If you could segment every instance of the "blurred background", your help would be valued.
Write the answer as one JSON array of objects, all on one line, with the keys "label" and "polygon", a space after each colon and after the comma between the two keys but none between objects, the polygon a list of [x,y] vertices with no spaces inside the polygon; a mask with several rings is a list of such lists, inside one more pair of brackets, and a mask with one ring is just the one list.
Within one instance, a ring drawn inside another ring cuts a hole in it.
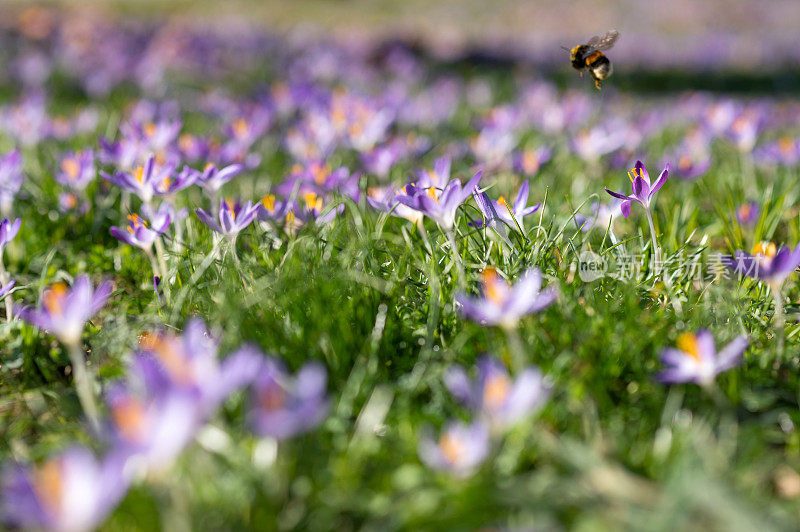
[{"label": "blurred background", "polygon": [[51,33],[65,14],[78,20],[113,19],[117,22],[145,24],[155,27],[190,25],[208,32],[232,35],[257,32],[299,40],[333,41],[342,46],[374,48],[376,43],[402,43],[420,54],[439,60],[502,65],[521,65],[545,70],[548,75],[570,75],[563,46],[570,47],[613,28],[622,35],[611,55],[620,85],[643,90],[679,90],[686,89],[762,91],[795,91],[800,85],[797,67],[800,57],[800,2],[794,0],[633,1],[583,0],[562,3],[538,0],[497,0],[490,2],[475,0],[262,0],[192,1],[188,0],[83,1],[37,3],[21,1],[0,3],[0,19],[5,30],[21,29],[28,37],[43,38]]}]

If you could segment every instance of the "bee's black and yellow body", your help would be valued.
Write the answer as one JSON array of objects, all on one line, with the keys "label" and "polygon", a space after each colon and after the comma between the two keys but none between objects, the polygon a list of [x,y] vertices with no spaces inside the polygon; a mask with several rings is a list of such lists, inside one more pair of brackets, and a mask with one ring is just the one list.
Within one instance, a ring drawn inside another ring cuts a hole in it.
[{"label": "bee's black and yellow body", "polygon": [[609,77],[612,72],[611,62],[601,50],[611,48],[618,37],[619,33],[613,30],[601,37],[594,37],[586,44],[576,46],[569,50],[572,67],[583,74],[584,68],[588,70],[595,82],[596,88],[601,89],[601,81]]}]

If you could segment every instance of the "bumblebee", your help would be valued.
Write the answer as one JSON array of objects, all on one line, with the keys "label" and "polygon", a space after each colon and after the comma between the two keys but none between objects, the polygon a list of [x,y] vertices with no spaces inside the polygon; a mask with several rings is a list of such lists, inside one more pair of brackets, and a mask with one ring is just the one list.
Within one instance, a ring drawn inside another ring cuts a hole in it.
[{"label": "bumblebee", "polygon": [[585,44],[576,46],[569,50],[572,67],[579,71],[583,76],[583,70],[587,69],[594,80],[596,88],[600,90],[602,86],[601,81],[609,77],[612,72],[612,67],[610,61],[602,51],[612,48],[619,36],[619,31],[612,30],[601,36],[594,36]]}]

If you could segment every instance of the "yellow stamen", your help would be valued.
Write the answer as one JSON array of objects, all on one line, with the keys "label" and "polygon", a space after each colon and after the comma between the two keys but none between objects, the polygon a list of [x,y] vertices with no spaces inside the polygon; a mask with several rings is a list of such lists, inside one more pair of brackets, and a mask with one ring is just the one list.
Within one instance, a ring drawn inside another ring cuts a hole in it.
[{"label": "yellow stamen", "polygon": [[259,403],[265,410],[272,411],[281,408],[286,404],[286,393],[280,386],[275,385],[267,388],[259,393]]},{"label": "yellow stamen", "polygon": [[643,179],[643,169],[637,167],[633,167],[628,173],[629,178],[632,183],[636,177],[642,177]]},{"label": "yellow stamen", "polygon": [[56,458],[48,461],[34,471],[33,478],[34,488],[39,498],[47,509],[51,511],[56,511],[60,508],[63,492],[62,464],[60,459]]},{"label": "yellow stamen", "polygon": [[136,441],[140,439],[144,432],[146,419],[144,406],[138,401],[131,398],[127,398],[113,405],[111,413],[115,424],[117,428],[124,438],[129,441]]},{"label": "yellow stamen", "polygon": [[690,355],[696,360],[700,360],[700,355],[699,346],[696,335],[689,333],[682,333],[677,340],[677,346],[679,350]]},{"label": "yellow stamen", "polygon": [[276,198],[273,194],[268,194],[263,197],[261,201],[262,205],[269,211],[274,211]]},{"label": "yellow stamen", "polygon": [[305,203],[308,210],[322,210],[322,199],[313,192],[308,192],[303,194],[303,198]]},{"label": "yellow stamen", "polygon": [[140,344],[145,344],[147,349],[154,353],[173,381],[180,383],[191,383],[193,380],[193,373],[192,368],[183,352],[183,348],[179,339],[161,334],[150,334],[140,340]]},{"label": "yellow stamen", "polygon": [[61,161],[61,169],[70,179],[75,180],[79,177],[80,165],[74,157],[69,157]]},{"label": "yellow stamen", "polygon": [[43,297],[43,302],[44,306],[50,314],[60,315],[63,311],[63,303],[68,291],[67,284],[59,282],[54,284],[44,292]]},{"label": "yellow stamen", "polygon": [[779,139],[779,148],[782,154],[789,154],[793,150],[795,145],[793,139],[787,136],[785,136]]},{"label": "yellow stamen", "polygon": [[483,292],[486,297],[493,302],[498,303],[502,302],[504,298],[504,294],[502,290],[504,282],[498,275],[495,269],[487,266],[482,272],[482,280]]},{"label": "yellow stamen", "polygon": [[500,374],[492,376],[486,383],[484,387],[483,400],[485,406],[490,410],[496,410],[502,407],[506,400],[511,389],[511,384],[510,380],[507,376]]},{"label": "yellow stamen", "polygon": [[762,241],[754,245],[751,251],[752,255],[762,255],[768,258],[772,258],[776,255],[777,249],[775,243]]},{"label": "yellow stamen", "polygon": [[188,133],[184,133],[179,136],[178,143],[180,148],[185,151],[189,150],[193,146],[195,142],[195,137]]},{"label": "yellow stamen", "polygon": [[438,191],[436,187],[428,187],[426,192],[429,197],[433,199],[438,203],[439,203],[438,195]]},{"label": "yellow stamen", "polygon": [[140,183],[144,182],[143,181],[143,177],[144,169],[142,166],[139,166],[134,169],[133,174],[134,178]]},{"label": "yellow stamen", "polygon": [[449,433],[445,433],[441,438],[439,442],[439,447],[445,459],[451,464],[457,464],[461,459],[464,453],[463,444]]},{"label": "yellow stamen", "polygon": [[247,121],[243,118],[239,118],[234,121],[232,125],[232,129],[236,137],[244,137],[247,135],[249,127]]},{"label": "yellow stamen", "polygon": [[147,137],[152,137],[156,135],[157,129],[155,125],[152,122],[148,123],[144,126],[144,132]]}]

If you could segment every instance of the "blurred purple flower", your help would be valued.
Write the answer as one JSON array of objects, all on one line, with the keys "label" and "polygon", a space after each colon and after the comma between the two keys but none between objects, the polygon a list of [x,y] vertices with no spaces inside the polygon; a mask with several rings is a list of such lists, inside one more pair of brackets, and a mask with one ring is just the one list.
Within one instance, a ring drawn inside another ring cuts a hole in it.
[{"label": "blurred purple flower", "polygon": [[290,376],[278,360],[267,357],[255,378],[253,385],[253,402],[248,416],[254,431],[261,436],[266,436],[281,440],[307,432],[320,424],[328,413],[328,401],[326,393],[327,377],[324,367],[311,361],[301,368],[294,377]]},{"label": "blurred purple flower", "polygon": [[22,185],[23,181],[23,159],[20,151],[16,149],[0,156],[0,210],[7,215],[10,211],[11,205]]},{"label": "blurred purple flower", "polygon": [[90,451],[82,447],[73,447],[37,466],[14,465],[7,468],[3,476],[2,491],[2,520],[13,527],[62,532],[87,532],[100,526],[125,494],[128,488],[128,481],[123,473],[124,463],[114,452],[104,459],[98,461]]},{"label": "blurred purple flower", "polygon": [[541,202],[531,206],[527,206],[527,202],[529,194],[529,184],[526,179],[520,187],[516,197],[514,201],[513,206],[508,204],[504,197],[501,196],[497,201],[490,200],[500,220],[504,222],[513,229],[524,227],[524,223],[523,218],[538,211],[541,205]]},{"label": "blurred purple flower", "polygon": [[94,152],[90,150],[83,150],[75,152],[68,152],[63,155],[59,164],[59,170],[55,176],[58,183],[74,192],[83,192],[90,183],[96,178],[97,172],[94,162]]},{"label": "blurred purple flower", "polygon": [[241,204],[238,200],[234,203],[230,203],[223,199],[220,203],[218,214],[218,222],[212,218],[211,214],[202,209],[196,209],[195,212],[201,222],[214,231],[221,234],[226,237],[234,237],[249,225],[255,219],[260,207],[260,203],[255,205],[248,201],[246,204]]},{"label": "blurred purple flower", "polygon": [[128,225],[125,229],[114,226],[110,228],[110,233],[119,240],[133,246],[138,247],[144,250],[149,250],[154,242],[160,235],[164,233],[169,226],[171,221],[169,215],[159,218],[160,224],[151,226],[142,218],[138,214],[134,213],[127,217],[128,221]]},{"label": "blurred purple flower", "polygon": [[712,384],[717,375],[741,364],[742,360],[742,355],[749,343],[748,339],[744,336],[739,336],[718,353],[711,333],[705,330],[701,330],[697,334],[685,333],[681,334],[677,342],[677,348],[668,348],[661,354],[661,361],[667,368],[658,374],[658,379],[664,383],[676,383],[691,382],[703,386],[708,386]]},{"label": "blurred purple flower", "polygon": [[187,322],[181,337],[164,333],[152,333],[144,335],[140,342],[140,350],[135,356],[131,373],[138,375],[148,388],[148,396],[158,396],[168,394],[175,390],[181,390],[195,394],[193,401],[201,417],[209,416],[233,391],[251,383],[261,366],[261,357],[248,349],[242,349],[230,355],[220,362],[218,358],[218,342],[210,335],[201,319],[192,319]]},{"label": "blurred purple flower", "polygon": [[208,163],[199,177],[196,182],[208,193],[214,195],[219,192],[223,185],[227,183],[239,174],[243,168],[241,164],[231,164],[220,169],[212,163]]},{"label": "blurred purple flower", "polygon": [[543,405],[549,396],[550,390],[544,383],[542,375],[538,368],[532,366],[522,370],[516,380],[512,380],[505,366],[499,361],[488,356],[482,356],[477,363],[477,374],[475,379],[471,380],[465,368],[458,365],[450,366],[444,376],[445,384],[450,394],[470,409],[479,414],[494,428],[503,429],[513,425],[525,417],[535,414]]},{"label": "blurred purple flower", "polygon": [[760,242],[755,245],[750,254],[740,250],[732,256],[722,256],[721,259],[724,264],[739,274],[762,280],[778,292],[786,278],[793,273],[800,264],[800,245],[792,249],[786,246],[776,247],[774,243],[766,242]]},{"label": "blurred purple flower", "polygon": [[553,303],[557,297],[558,291],[551,287],[541,291],[542,277],[540,272],[537,268],[532,268],[523,273],[516,284],[511,286],[497,274],[495,269],[488,267],[483,269],[481,296],[476,298],[470,297],[462,293],[456,294],[456,301],[459,306],[459,313],[468,318],[485,326],[492,326],[497,325],[507,329],[516,327],[519,319],[526,315],[539,312]]},{"label": "blurred purple flower", "polygon": [[19,317],[31,324],[47,331],[68,346],[78,346],[86,322],[103,308],[111,293],[112,285],[111,281],[104,281],[94,290],[88,275],[80,275],[75,278],[73,285],[70,289],[63,282],[55,283],[45,290],[40,299],[40,303],[37,308],[27,307],[21,311]]},{"label": "blurred purple flower", "polygon": [[482,172],[477,172],[463,188],[459,179],[454,179],[450,181],[441,189],[433,186],[423,189],[410,185],[405,188],[406,195],[398,195],[396,198],[398,202],[431,218],[446,231],[451,231],[455,223],[455,216],[458,208],[472,193],[477,186],[482,176]]},{"label": "blurred purple flower", "polygon": [[0,223],[0,255],[7,245],[9,243],[15,238],[19,231],[21,225],[21,221],[18,217],[12,221],[4,217]]},{"label": "blurred purple flower", "polygon": [[476,421],[469,426],[459,422],[450,422],[443,430],[437,442],[431,433],[423,433],[419,441],[418,452],[421,460],[431,469],[447,471],[459,477],[466,477],[472,475],[478,467],[487,457],[489,450],[489,432],[485,424]]},{"label": "blurred purple flower", "polygon": [[761,212],[758,202],[754,201],[749,201],[739,206],[736,211],[736,217],[738,222],[743,226],[753,226],[759,219]]},{"label": "blurred purple flower", "polygon": [[552,151],[548,148],[544,147],[539,147],[535,149],[527,148],[521,151],[516,152],[513,156],[513,167],[515,171],[529,177],[537,175],[542,165],[549,161],[552,155]]},{"label": "blurred purple flower", "polygon": [[171,192],[170,187],[174,165],[170,164],[164,166],[157,164],[154,156],[150,156],[145,164],[136,168],[130,172],[115,171],[112,175],[105,172],[100,173],[103,178],[125,190],[135,193],[145,204],[150,203],[155,195],[163,195]]},{"label": "blurred purple flower", "polygon": [[609,204],[594,201],[591,206],[592,216],[586,216],[579,214],[575,214],[574,218],[576,223],[584,232],[589,231],[593,228],[597,227],[603,230],[610,227],[614,219],[621,215],[621,200],[615,199]]}]

